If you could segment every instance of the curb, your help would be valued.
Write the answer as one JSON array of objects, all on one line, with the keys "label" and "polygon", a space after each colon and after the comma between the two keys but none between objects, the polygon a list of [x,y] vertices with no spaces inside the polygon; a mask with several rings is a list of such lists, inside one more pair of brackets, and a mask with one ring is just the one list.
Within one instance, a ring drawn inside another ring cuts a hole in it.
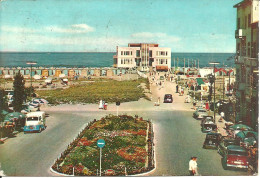
[{"label": "curb", "polygon": [[[154,172],[156,169],[156,156],[155,152],[156,154],[156,149],[154,145],[154,155],[155,167],[151,170],[150,171],[138,174],[128,175],[126,176],[143,176],[150,173]],[[52,167],[51,165],[50,170],[51,172],[58,175],[63,176],[73,176],[75,175],[71,175],[60,173],[52,169]],[[81,131],[88,125],[88,123],[83,125],[83,129]],[[55,158],[54,162],[54,164],[56,160]],[[153,129],[154,131],[154,127],[153,125]]]},{"label": "curb", "polygon": [[[154,145],[154,155],[155,167],[151,170],[147,172],[138,174],[130,175],[126,175],[129,176],[144,176],[155,171],[156,169],[156,162],[157,164],[156,159],[156,148]],[[153,131],[154,129],[154,124],[153,126]]]}]

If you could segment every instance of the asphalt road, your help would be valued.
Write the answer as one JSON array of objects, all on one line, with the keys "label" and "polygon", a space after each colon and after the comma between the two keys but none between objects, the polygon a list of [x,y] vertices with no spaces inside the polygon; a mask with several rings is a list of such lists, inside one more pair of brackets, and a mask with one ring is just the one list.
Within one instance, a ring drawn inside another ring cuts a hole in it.
[{"label": "asphalt road", "polygon": [[[216,150],[207,150],[201,148],[206,134],[201,133],[199,121],[192,118],[192,112],[186,111],[155,111],[145,112],[138,111],[134,112],[126,112],[133,115],[137,114],[145,119],[151,119],[154,124],[155,136],[156,162],[156,168],[149,176],[188,176],[188,163],[191,156],[198,156],[198,161],[199,173],[204,176],[235,176],[250,175],[246,172],[225,170],[222,167],[220,157]],[[50,116],[47,119],[47,129],[41,133],[27,134],[19,133],[17,137],[8,139],[4,144],[0,145],[0,161],[5,174],[9,176],[56,176],[48,170],[53,162],[84,126],[88,121],[100,118],[110,111],[105,112],[49,112]],[[163,107],[164,104],[159,107]]]}]

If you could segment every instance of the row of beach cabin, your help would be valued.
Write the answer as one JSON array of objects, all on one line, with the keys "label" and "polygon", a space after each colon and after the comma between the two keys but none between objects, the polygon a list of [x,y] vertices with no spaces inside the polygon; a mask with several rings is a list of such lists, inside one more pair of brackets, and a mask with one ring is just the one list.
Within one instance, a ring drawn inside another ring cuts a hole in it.
[{"label": "row of beach cabin", "polygon": [[55,77],[59,77],[62,74],[67,77],[72,77],[79,76],[77,77],[97,76],[107,76],[109,77],[124,74],[128,71],[126,69],[110,68],[32,68],[32,72],[31,69],[29,68],[0,68],[0,76],[4,77],[8,76],[12,78],[14,76],[19,72],[24,76],[28,76],[28,77],[32,74],[32,76],[37,75],[38,75],[44,78],[51,76]]}]

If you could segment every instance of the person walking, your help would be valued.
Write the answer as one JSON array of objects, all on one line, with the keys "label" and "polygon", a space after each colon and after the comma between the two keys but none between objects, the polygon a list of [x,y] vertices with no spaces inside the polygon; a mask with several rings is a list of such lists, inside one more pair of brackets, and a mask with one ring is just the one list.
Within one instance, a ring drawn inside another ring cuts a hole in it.
[{"label": "person walking", "polygon": [[197,157],[191,157],[190,161],[189,162],[189,170],[190,176],[193,176],[198,174],[197,171]]}]

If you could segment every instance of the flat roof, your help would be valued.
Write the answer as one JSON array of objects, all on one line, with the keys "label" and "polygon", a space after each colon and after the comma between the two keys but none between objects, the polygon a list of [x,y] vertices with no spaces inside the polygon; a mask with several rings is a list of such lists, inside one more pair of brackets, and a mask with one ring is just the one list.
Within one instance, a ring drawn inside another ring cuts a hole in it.
[{"label": "flat roof", "polygon": [[246,3],[250,2],[252,0],[244,0],[234,5],[233,7],[236,8],[240,6],[245,4]]}]

